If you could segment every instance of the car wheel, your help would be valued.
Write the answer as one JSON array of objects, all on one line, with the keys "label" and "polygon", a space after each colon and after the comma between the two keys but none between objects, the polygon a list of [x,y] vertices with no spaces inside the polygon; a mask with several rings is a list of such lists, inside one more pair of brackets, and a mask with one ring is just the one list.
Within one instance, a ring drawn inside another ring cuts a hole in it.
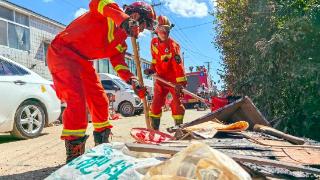
[{"label": "car wheel", "polygon": [[125,102],[121,103],[121,104],[119,108],[119,112],[120,112],[122,116],[127,117],[133,116],[134,114],[134,108],[132,104],[133,103],[128,102]]},{"label": "car wheel", "polygon": [[22,103],[18,108],[15,115],[13,131],[10,133],[14,136],[21,139],[26,139],[38,137],[42,131],[44,127],[45,123],[45,118],[46,120],[44,109],[40,104],[34,101],[27,101],[23,103]]}]

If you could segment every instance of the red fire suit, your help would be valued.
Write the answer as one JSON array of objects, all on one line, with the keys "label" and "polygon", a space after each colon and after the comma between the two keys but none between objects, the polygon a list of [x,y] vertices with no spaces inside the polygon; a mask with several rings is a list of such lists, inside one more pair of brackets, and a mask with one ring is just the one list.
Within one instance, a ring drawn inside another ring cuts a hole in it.
[{"label": "red fire suit", "polygon": [[[185,86],[187,82],[182,59],[180,53],[180,48],[179,44],[169,37],[166,41],[162,42],[157,38],[153,38],[151,42],[152,62],[151,69],[160,77],[167,81]],[[175,89],[164,84],[156,80],[154,88],[154,96],[150,110],[150,118],[161,118],[162,111],[162,107],[165,103],[166,97],[170,91],[173,98],[171,103],[172,115],[173,119],[177,122],[182,123],[184,115],[185,109],[180,101],[180,97],[176,94]]]},{"label": "red fire suit", "polygon": [[133,75],[129,70],[124,60],[125,52],[127,48],[125,41],[127,36],[124,30],[120,28],[121,23],[128,17],[119,7],[118,5],[111,0],[91,0],[89,12],[79,17],[66,27],[66,29],[57,35],[49,47],[48,52],[48,66],[51,72],[57,95],[61,100],[67,103],[67,107],[63,114],[63,129],[61,139],[72,140],[84,136],[87,128],[86,105],[90,112],[95,131],[101,132],[107,128],[113,128],[108,119],[108,100],[99,78],[93,67],[91,60],[103,58],[109,58],[115,70],[122,79],[127,82]]}]

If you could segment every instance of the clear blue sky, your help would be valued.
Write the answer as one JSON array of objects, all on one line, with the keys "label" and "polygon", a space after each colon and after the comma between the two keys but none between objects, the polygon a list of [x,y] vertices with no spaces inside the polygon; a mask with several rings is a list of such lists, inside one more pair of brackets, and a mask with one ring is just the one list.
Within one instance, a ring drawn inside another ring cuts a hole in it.
[{"label": "clear blue sky", "polygon": [[[176,25],[173,29],[171,34],[173,38],[179,42],[182,47],[182,50],[185,54],[185,62],[186,70],[190,66],[205,65],[204,62],[211,62],[211,73],[214,81],[218,81],[217,69],[220,69],[220,54],[215,48],[212,42],[215,34],[213,22],[214,17],[208,13],[214,10],[213,0],[153,0],[153,3],[162,3],[162,5],[155,7],[157,15],[166,15]],[[67,25],[75,18],[76,14],[80,14],[88,8],[89,0],[13,0],[9,1],[19,5]],[[149,45],[150,47],[151,34],[145,31],[139,39],[140,47],[140,53],[143,58],[150,60],[150,54]],[[115,0],[122,7],[123,4],[129,4],[135,1],[133,0]],[[129,50],[127,51],[131,52],[130,42],[128,40]],[[144,0],[148,2],[152,0]]]}]

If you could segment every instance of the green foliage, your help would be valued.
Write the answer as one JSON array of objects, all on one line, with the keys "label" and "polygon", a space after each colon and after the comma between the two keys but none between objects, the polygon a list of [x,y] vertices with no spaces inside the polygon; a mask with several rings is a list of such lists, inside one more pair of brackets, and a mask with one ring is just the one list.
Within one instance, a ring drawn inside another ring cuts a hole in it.
[{"label": "green foliage", "polygon": [[215,39],[215,44],[222,54],[223,68],[221,75],[225,82],[226,88],[231,90],[236,94],[250,96],[258,107],[269,120],[279,120],[277,127],[289,133],[300,136],[304,136],[320,140],[320,28],[320,4],[319,0],[218,0],[217,5],[217,11],[215,15],[217,19],[216,24],[217,35]]}]

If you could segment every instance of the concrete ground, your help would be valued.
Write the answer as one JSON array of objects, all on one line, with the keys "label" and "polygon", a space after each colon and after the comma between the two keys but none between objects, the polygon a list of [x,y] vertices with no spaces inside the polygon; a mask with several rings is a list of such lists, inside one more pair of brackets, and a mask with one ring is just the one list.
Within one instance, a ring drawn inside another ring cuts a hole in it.
[{"label": "concrete ground", "polygon": [[[59,137],[62,129],[62,125],[58,125],[46,128],[45,128],[42,135],[38,138],[27,140],[17,140],[6,134],[0,134],[0,180],[5,179],[16,179],[20,180],[31,179],[43,179],[62,166],[65,162],[65,154],[64,141],[60,140]],[[126,118],[111,122],[114,126],[113,131],[113,136],[112,141],[123,142],[134,142],[133,138],[129,134],[131,128],[136,127],[145,127],[144,115]],[[206,111],[186,110],[185,122],[191,121],[210,112]],[[173,126],[173,121],[171,117],[171,112],[164,112],[163,115],[161,125],[161,130],[166,133],[165,128]],[[93,136],[91,135],[87,142],[86,148],[88,149],[93,147]],[[93,128],[90,123],[86,134],[92,134]]]}]

